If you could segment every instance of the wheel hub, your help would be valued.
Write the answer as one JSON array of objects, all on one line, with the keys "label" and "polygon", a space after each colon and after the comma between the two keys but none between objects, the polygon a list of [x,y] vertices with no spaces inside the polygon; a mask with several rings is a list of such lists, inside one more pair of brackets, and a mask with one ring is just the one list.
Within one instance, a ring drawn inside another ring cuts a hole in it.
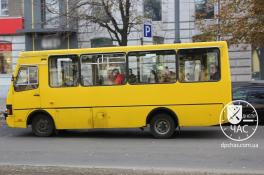
[{"label": "wheel hub", "polygon": [[170,125],[168,121],[164,120],[160,120],[156,122],[155,127],[156,132],[158,132],[160,134],[164,134],[168,133],[170,129]]}]

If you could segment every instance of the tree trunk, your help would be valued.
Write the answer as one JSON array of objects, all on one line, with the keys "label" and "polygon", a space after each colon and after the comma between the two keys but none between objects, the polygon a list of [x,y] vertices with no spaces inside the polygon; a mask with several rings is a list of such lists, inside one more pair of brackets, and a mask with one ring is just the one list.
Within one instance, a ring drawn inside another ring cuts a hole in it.
[{"label": "tree trunk", "polygon": [[127,46],[128,40],[128,35],[126,34],[122,34],[121,39],[120,47],[121,46]]},{"label": "tree trunk", "polygon": [[260,47],[262,48],[259,48],[258,53],[260,68],[260,79],[263,80],[264,80],[264,47]]}]

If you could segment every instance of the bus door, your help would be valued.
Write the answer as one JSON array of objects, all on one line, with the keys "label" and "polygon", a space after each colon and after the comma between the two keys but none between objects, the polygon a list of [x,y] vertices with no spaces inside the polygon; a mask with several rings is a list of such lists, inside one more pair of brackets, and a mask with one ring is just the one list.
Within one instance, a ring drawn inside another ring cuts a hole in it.
[{"label": "bus door", "polygon": [[112,106],[122,106],[127,93],[124,87],[125,80],[126,68],[126,57],[124,53],[106,53],[104,54],[88,54],[80,56],[81,68],[81,83],[83,87],[82,90],[82,96],[86,97],[87,104],[93,107],[92,111],[93,113],[93,122],[94,128],[104,128],[119,127],[126,126],[121,124],[129,123],[127,117],[123,117],[122,113],[117,113],[117,108]]},{"label": "bus door", "polygon": [[57,129],[84,129],[93,127],[92,118],[92,110],[90,106],[87,102],[89,96],[83,92],[80,86],[79,81],[79,61],[77,55],[60,55],[56,56],[50,56],[48,60],[48,64],[46,72],[47,76],[43,77],[43,86],[41,86],[41,103],[43,108],[48,110],[54,118],[56,125]]}]

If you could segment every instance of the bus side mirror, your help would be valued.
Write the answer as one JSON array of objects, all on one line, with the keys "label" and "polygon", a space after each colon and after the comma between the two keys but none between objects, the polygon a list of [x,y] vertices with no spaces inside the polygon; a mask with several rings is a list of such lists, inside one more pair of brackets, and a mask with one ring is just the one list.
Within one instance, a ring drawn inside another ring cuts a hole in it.
[{"label": "bus side mirror", "polygon": [[16,78],[13,74],[11,80],[13,82],[15,82]]}]

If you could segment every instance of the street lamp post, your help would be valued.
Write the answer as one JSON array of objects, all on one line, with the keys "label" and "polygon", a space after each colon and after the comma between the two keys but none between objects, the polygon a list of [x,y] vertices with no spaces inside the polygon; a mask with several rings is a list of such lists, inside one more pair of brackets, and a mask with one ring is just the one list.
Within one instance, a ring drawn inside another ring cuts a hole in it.
[{"label": "street lamp post", "polygon": [[175,11],[174,9],[175,15],[175,38],[174,43],[178,43],[182,42],[180,40],[180,0],[175,0]]}]

